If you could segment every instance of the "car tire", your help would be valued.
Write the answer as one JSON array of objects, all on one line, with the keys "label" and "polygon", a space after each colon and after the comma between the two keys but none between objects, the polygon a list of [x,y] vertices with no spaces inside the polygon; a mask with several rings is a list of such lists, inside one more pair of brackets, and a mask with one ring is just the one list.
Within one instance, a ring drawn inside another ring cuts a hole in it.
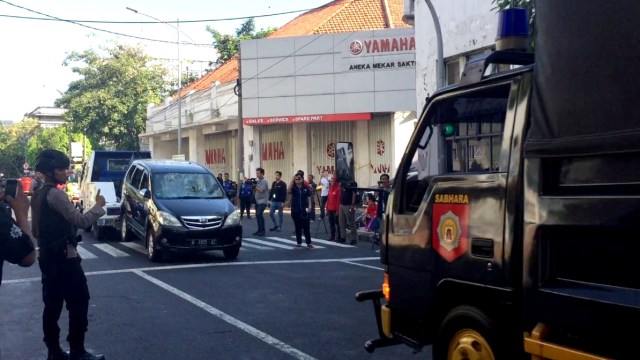
[{"label": "car tire", "polygon": [[497,330],[489,317],[481,310],[475,307],[463,305],[452,309],[443,320],[437,333],[436,338],[433,344],[433,360],[464,358],[471,352],[472,354],[471,358],[484,359],[490,360],[500,358],[497,352],[498,339]]},{"label": "car tire", "polygon": [[234,260],[238,257],[240,249],[240,245],[234,245],[236,246],[232,246],[223,248],[223,253],[226,259],[229,260]]},{"label": "car tire", "polygon": [[122,215],[120,221],[120,235],[121,241],[126,242],[131,241],[133,237],[132,231],[128,228],[127,224],[126,215]]},{"label": "car tire", "polygon": [[153,236],[153,231],[149,230],[147,232],[146,241],[148,257],[150,261],[155,262],[161,262],[163,258],[163,255],[161,250],[159,250],[156,244],[156,240],[154,234]]}]

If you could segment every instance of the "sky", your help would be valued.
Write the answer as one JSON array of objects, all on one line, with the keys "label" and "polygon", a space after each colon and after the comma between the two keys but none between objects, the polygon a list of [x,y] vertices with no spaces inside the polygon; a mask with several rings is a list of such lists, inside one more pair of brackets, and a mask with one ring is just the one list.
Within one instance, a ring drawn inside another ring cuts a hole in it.
[{"label": "sky", "polygon": [[[154,58],[169,59],[171,74],[177,74],[178,47],[184,73],[186,66],[192,71],[203,71],[216,56],[215,50],[211,45],[212,37],[206,30],[207,25],[224,34],[232,34],[246,19],[215,21],[221,19],[255,16],[256,30],[282,26],[305,11],[325,4],[331,0],[305,0],[301,1],[277,0],[102,0],[0,0],[0,120],[21,121],[25,115],[40,106],[53,106],[54,102],[68,87],[69,83],[78,77],[62,64],[69,52],[113,46],[115,42],[142,46],[147,54]],[[178,30],[175,22],[180,19],[181,46],[177,42]],[[292,13],[275,16],[261,16],[286,12]],[[143,22],[158,22],[152,18],[172,24]],[[82,22],[83,26],[65,20]],[[127,7],[134,9],[139,12],[127,11]],[[151,41],[146,39],[162,40],[168,42]],[[196,20],[211,20],[204,22],[193,22]]]}]

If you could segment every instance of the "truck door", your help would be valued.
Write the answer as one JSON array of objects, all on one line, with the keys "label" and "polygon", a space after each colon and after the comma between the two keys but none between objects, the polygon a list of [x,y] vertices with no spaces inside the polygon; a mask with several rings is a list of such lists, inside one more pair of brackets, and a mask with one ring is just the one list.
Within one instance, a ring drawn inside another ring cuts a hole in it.
[{"label": "truck door", "polygon": [[395,309],[402,309],[405,314],[394,313],[394,323],[401,324],[397,316],[407,316],[407,323],[415,323],[409,318],[425,318],[424,309],[436,292],[435,288],[450,281],[499,286],[504,285],[503,262],[506,203],[510,147],[520,78],[516,78],[472,89],[461,90],[440,96],[432,102],[423,116],[405,153],[394,182],[393,192],[389,201],[393,209],[382,259],[388,266],[391,285],[391,302]]}]

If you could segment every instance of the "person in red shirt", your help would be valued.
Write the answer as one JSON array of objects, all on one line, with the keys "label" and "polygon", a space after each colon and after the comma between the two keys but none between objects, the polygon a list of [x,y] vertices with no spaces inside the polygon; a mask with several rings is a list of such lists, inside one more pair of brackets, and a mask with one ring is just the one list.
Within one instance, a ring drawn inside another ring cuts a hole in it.
[{"label": "person in red shirt", "polygon": [[375,197],[373,194],[369,193],[368,195],[367,193],[367,206],[365,215],[363,223],[365,224],[365,230],[367,231],[371,231],[370,227],[372,222],[376,217],[378,208],[378,205],[376,204]]},{"label": "person in red shirt", "polygon": [[338,219],[338,213],[340,205],[340,199],[341,191],[340,186],[335,176],[331,176],[329,179],[329,192],[326,205],[326,214],[329,219],[330,235],[329,241],[334,241],[339,240],[340,234],[339,224]]}]

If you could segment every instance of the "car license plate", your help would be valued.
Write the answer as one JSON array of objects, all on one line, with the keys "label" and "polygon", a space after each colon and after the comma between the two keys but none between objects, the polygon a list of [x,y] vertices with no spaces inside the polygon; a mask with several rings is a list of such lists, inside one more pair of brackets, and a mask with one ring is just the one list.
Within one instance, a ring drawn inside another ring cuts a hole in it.
[{"label": "car license plate", "polygon": [[210,246],[215,245],[217,244],[217,240],[215,239],[191,239],[191,246]]}]

